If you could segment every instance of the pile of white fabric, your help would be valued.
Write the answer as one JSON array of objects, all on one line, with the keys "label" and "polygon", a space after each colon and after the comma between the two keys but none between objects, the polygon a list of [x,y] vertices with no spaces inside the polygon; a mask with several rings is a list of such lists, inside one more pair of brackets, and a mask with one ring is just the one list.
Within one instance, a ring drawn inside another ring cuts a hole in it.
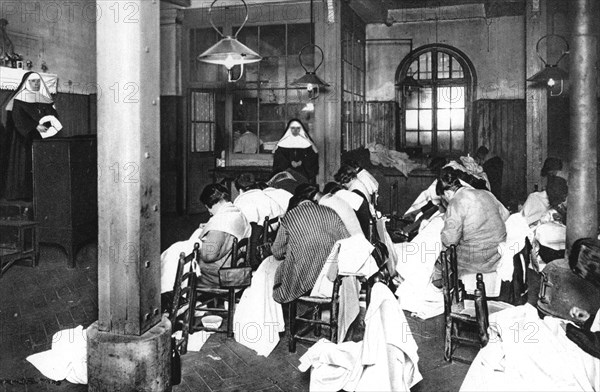
[{"label": "pile of white fabric", "polygon": [[367,144],[366,148],[368,148],[370,152],[370,160],[373,165],[381,165],[385,167],[393,167],[400,171],[404,176],[408,177],[408,174],[413,170],[417,168],[425,168],[426,166],[412,161],[406,153],[387,149],[383,145],[374,143]]},{"label": "pile of white fabric", "polygon": [[342,389],[349,392],[354,391],[407,391],[422,379],[418,366],[417,345],[412,335],[405,316],[396,299],[389,289],[381,283],[377,283],[373,286],[371,300],[365,318],[366,325],[364,339],[360,342],[346,342],[335,344],[323,339],[311,347],[300,359],[301,363],[299,369],[304,372],[311,367],[310,391],[336,391]]},{"label": "pile of white fabric", "polygon": [[46,377],[55,381],[59,381],[66,380],[72,383],[79,384],[87,384],[88,377],[87,372],[87,334],[81,325],[75,328],[60,330],[52,336],[52,349],[31,355],[25,358],[33,365]]},{"label": "pile of white fabric", "polygon": [[[586,353],[567,337],[564,328],[565,320],[549,317],[540,319],[535,308],[529,304],[490,314],[490,340],[487,346],[480,351],[473,362],[461,386],[462,391],[600,391],[600,360]],[[598,316],[594,322],[597,330]]]}]

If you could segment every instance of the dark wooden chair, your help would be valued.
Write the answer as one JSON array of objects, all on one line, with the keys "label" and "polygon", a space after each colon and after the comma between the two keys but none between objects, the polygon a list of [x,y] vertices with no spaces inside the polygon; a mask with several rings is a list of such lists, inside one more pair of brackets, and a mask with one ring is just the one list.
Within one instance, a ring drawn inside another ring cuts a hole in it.
[{"label": "dark wooden chair", "polygon": [[253,230],[251,236],[251,243],[255,244],[250,249],[249,257],[253,270],[256,270],[262,261],[272,254],[271,251],[271,246],[275,239],[277,232],[279,220],[279,217],[270,218],[271,217],[266,216],[262,225],[257,225],[253,224]]},{"label": "dark wooden chair", "polygon": [[483,348],[488,343],[489,310],[482,273],[476,275],[477,282],[474,297],[474,308],[465,308],[465,301],[466,294],[463,283],[458,277],[456,246],[452,245],[448,249],[441,252],[442,273],[445,319],[446,325],[444,359],[448,361],[456,360],[460,362],[470,363],[471,360],[453,355],[458,343]]},{"label": "dark wooden chair", "polygon": [[[205,286],[199,283],[195,274],[190,280],[190,284],[194,289],[191,294],[191,301],[192,305],[189,311],[195,314],[189,318],[195,320],[190,326],[190,332],[194,332],[203,330],[213,332],[220,332],[227,333],[228,337],[234,337],[234,330],[233,319],[236,305],[245,287],[232,287],[226,288]],[[249,238],[245,238],[239,241],[234,237],[231,252],[231,268],[239,267],[246,262],[247,256],[247,252],[250,247],[249,242]],[[196,312],[201,312],[202,316],[210,314],[224,315],[228,319],[225,330],[222,326],[217,329],[207,328],[202,325],[201,320],[201,316],[195,316]],[[224,305],[227,301],[227,306]]]},{"label": "dark wooden chair", "polygon": [[[336,344],[337,340],[338,323],[339,305],[339,291],[342,277],[338,276],[334,281],[332,295],[326,298],[319,297],[315,297],[308,295],[302,296],[295,300],[289,303],[288,325],[290,330],[288,344],[289,352],[296,352],[296,341],[302,341],[314,343],[317,342],[321,334],[321,327],[326,327],[328,331],[328,339]],[[307,306],[313,314],[305,315],[298,315],[297,312],[299,303]],[[306,331],[311,328],[314,329],[314,338],[301,333],[301,329]],[[329,310],[329,320],[323,320],[323,310]]]},{"label": "dark wooden chair", "polygon": [[182,331],[182,338],[176,341],[177,348],[181,354],[187,353],[187,343],[190,330],[190,316],[194,313],[189,311],[191,298],[193,290],[190,284],[190,279],[195,280],[195,273],[192,264],[199,259],[199,243],[195,243],[193,251],[188,255],[181,253],[179,259],[174,286],[172,304],[169,314],[173,332],[180,330]]}]

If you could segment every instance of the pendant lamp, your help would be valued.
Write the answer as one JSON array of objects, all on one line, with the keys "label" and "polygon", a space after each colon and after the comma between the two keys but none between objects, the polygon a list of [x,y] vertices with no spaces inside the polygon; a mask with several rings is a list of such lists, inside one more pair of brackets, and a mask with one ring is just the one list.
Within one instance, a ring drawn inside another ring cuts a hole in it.
[{"label": "pendant lamp", "polygon": [[[247,22],[248,18],[248,8],[245,1],[241,0],[245,8],[245,18],[243,23],[237,30],[233,36],[226,36],[221,33],[214,24],[211,16],[211,12],[214,5],[219,0],[214,0],[211,5],[208,12],[210,22],[213,28],[222,38],[219,42],[212,46],[197,57],[198,60],[204,62],[212,64],[223,65],[228,69],[228,82],[236,82],[243,76],[244,64],[256,63],[262,59],[260,55],[237,40],[237,36]],[[239,76],[235,79],[232,78],[232,68],[236,65],[240,65],[241,69]]]}]

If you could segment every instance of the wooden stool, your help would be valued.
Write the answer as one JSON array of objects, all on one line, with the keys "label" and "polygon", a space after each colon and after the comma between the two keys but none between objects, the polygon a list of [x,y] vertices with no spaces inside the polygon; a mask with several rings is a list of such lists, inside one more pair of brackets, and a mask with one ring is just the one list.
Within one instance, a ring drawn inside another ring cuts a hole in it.
[{"label": "wooden stool", "polygon": [[26,220],[0,220],[0,238],[2,238],[2,242],[0,242],[0,276],[17,261],[26,259],[30,260],[29,266],[34,267],[38,265],[39,254],[38,243],[36,233],[37,222]]}]

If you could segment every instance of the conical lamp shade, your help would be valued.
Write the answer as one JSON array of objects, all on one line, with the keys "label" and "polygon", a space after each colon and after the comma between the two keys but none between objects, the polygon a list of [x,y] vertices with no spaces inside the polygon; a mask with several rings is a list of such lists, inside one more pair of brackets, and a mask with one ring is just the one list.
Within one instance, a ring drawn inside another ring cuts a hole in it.
[{"label": "conical lamp shade", "polygon": [[306,87],[309,85],[321,87],[328,87],[329,85],[318,77],[314,72],[306,72],[306,74],[300,78],[291,83],[292,86]]},{"label": "conical lamp shade", "polygon": [[564,80],[568,78],[568,73],[562,69],[556,66],[546,65],[546,67],[541,71],[537,73],[531,77],[527,79],[527,81],[541,83],[547,83],[551,79],[556,80],[554,81]]},{"label": "conical lamp shade", "polygon": [[229,37],[225,37],[201,54],[196,58],[200,61],[213,64],[224,65],[230,70],[235,65],[247,64],[260,61],[263,58],[245,45],[239,42],[236,38]]}]

